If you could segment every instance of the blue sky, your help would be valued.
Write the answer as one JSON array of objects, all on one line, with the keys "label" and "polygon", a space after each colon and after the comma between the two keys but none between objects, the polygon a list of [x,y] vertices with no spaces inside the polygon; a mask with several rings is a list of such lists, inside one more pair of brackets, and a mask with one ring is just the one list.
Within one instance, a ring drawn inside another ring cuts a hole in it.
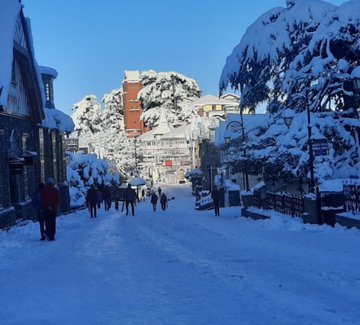
[{"label": "blue sky", "polygon": [[[274,7],[285,6],[286,0],[150,0],[127,1],[123,0],[22,0],[25,15],[31,19],[36,58],[39,64],[55,68],[59,73],[55,83],[55,105],[59,109],[70,115],[74,103],[81,100],[84,95],[95,94],[100,101],[104,94],[121,86],[125,70],[137,70],[176,71],[196,80],[203,93],[217,95],[219,78],[227,57],[239,42],[247,27],[266,11]],[[331,0],[330,3],[339,4],[346,2],[341,0]]]}]

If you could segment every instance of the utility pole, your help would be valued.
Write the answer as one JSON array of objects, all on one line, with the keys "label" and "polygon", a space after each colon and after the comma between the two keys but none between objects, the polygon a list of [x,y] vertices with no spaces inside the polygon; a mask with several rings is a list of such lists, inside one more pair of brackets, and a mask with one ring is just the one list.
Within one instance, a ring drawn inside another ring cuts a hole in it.
[{"label": "utility pole", "polygon": [[171,75],[172,91],[173,103],[173,107],[175,111],[177,108],[177,100],[175,94],[175,76],[173,75]]},{"label": "utility pole", "polygon": [[249,181],[247,164],[246,151],[245,134],[245,130],[243,118],[243,109],[244,108],[240,107],[240,119],[242,134],[242,142],[244,147],[243,152],[244,157],[245,161],[243,177],[244,179],[244,186],[246,189],[246,191],[249,191],[250,187],[249,186]]}]

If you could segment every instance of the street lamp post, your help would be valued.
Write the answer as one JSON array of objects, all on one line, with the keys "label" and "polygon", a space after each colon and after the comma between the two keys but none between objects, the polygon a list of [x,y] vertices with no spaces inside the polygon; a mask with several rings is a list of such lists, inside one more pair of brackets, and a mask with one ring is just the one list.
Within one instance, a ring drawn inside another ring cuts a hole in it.
[{"label": "street lamp post", "polygon": [[[314,156],[312,139],[311,124],[311,120],[310,107],[308,97],[308,89],[306,88],[305,102],[305,106],[307,114],[307,123],[308,139],[309,161],[309,170],[310,174],[309,191],[316,195],[316,211],[318,224],[322,224],[321,204],[320,199],[320,195],[319,188],[315,185],[314,168]],[[281,114],[287,127],[290,128],[293,119],[295,115],[292,110],[288,109]]]},{"label": "street lamp post", "polygon": [[246,191],[249,191],[249,182],[247,165],[246,154],[245,135],[245,131],[243,119],[243,110],[244,109],[240,108],[240,116],[242,135],[243,149],[243,153],[245,161],[245,166],[244,164],[245,172],[245,177]]},{"label": "street lamp post", "polygon": [[248,192],[249,188],[249,182],[247,168],[246,153],[245,138],[245,134],[242,113],[240,122],[236,121],[232,121],[227,124],[226,129],[224,133],[224,138],[227,144],[228,143],[229,143],[231,139],[231,133],[238,133],[242,132],[243,151],[243,155],[245,160],[243,176],[243,180],[244,186]]},{"label": "street lamp post", "polygon": [[314,192],[315,188],[314,168],[314,159],[312,142],[311,123],[311,119],[309,103],[308,96],[308,90],[306,87],[306,96],[305,100],[306,100],[307,120],[308,139],[309,157],[309,161],[310,179],[310,183],[309,185],[310,191]]},{"label": "street lamp post", "polygon": [[138,173],[138,166],[137,151],[137,141],[138,143],[137,137],[134,137],[134,155],[135,171],[137,175]]},{"label": "street lamp post", "polygon": [[[308,98],[308,90],[306,89],[306,100],[305,104],[307,115],[307,125],[309,156],[309,167],[310,175],[309,190],[310,192],[314,192],[315,188],[314,167],[314,157],[312,141],[311,122],[311,118],[309,105]],[[287,126],[289,129],[291,125],[294,117],[294,113],[291,109],[287,109],[282,113],[282,117],[286,126]]]}]

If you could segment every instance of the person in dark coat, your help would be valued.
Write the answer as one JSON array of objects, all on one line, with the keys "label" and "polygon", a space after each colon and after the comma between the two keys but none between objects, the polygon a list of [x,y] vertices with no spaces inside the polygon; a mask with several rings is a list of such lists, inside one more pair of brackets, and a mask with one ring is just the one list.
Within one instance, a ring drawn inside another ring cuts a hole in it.
[{"label": "person in dark coat", "polygon": [[40,233],[41,237],[40,240],[45,240],[45,233],[46,235],[45,228],[45,220],[41,202],[41,192],[45,185],[44,183],[40,183],[37,190],[32,195],[32,200],[31,204],[36,210],[40,228]]},{"label": "person in dark coat", "polygon": [[97,208],[99,209],[101,208],[101,204],[103,200],[103,198],[102,191],[100,189],[96,189],[97,191]]},{"label": "person in dark coat", "polygon": [[155,213],[157,204],[158,198],[158,197],[154,191],[151,196],[151,200],[150,201],[153,207],[153,210]]},{"label": "person in dark coat", "polygon": [[135,190],[131,188],[131,186],[129,183],[128,186],[126,190],[125,191],[125,196],[126,210],[126,214],[127,216],[129,212],[128,207],[130,202],[132,212],[132,216],[134,216],[134,205],[136,201],[137,196]]},{"label": "person in dark coat", "polygon": [[142,201],[145,201],[145,189],[143,188],[141,192],[142,198],[141,196]]},{"label": "person in dark coat", "polygon": [[97,209],[98,197],[96,187],[95,189],[94,185],[91,185],[91,186],[87,193],[86,199],[87,205],[90,211],[90,214],[91,218],[96,218],[97,216]]},{"label": "person in dark coat", "polygon": [[161,195],[160,199],[161,207],[161,208],[164,212],[167,207],[168,201],[167,197],[164,192]]},{"label": "person in dark coat", "polygon": [[105,211],[109,211],[111,206],[111,194],[110,190],[108,186],[107,185],[104,189],[103,194],[103,198],[105,206]]},{"label": "person in dark coat", "polygon": [[220,195],[218,189],[214,189],[211,194],[211,198],[213,199],[214,208],[215,212],[215,216],[220,216],[220,210],[219,203]]},{"label": "person in dark coat", "polygon": [[41,203],[44,215],[46,227],[46,232],[49,241],[55,240],[56,228],[56,218],[57,210],[59,203],[59,192],[55,187],[55,183],[54,178],[48,177],[46,186],[42,189],[41,194]]}]

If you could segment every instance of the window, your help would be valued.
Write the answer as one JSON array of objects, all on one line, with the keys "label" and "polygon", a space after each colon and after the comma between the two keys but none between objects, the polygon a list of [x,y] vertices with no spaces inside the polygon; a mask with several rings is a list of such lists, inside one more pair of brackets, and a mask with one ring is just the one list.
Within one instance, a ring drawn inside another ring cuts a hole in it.
[{"label": "window", "polygon": [[[24,184],[24,196],[25,200],[28,200],[30,198],[29,179],[29,166],[25,165],[24,166],[23,180]],[[27,148],[27,140],[29,135],[25,133],[23,133],[22,136],[22,150],[24,153]]]},{"label": "window", "polygon": [[50,102],[50,86],[48,82],[47,81],[45,87],[46,101],[49,102]]},{"label": "window", "polygon": [[16,73],[15,68],[16,70],[15,60],[13,60],[12,65],[11,79],[11,83],[14,85],[16,85]]},{"label": "window", "polygon": [[52,130],[54,131],[51,131],[52,143],[52,149],[53,167],[53,177],[56,183],[58,180],[58,176],[57,156],[57,142],[56,131]]},{"label": "window", "polygon": [[45,145],[44,138],[44,129],[40,128],[39,131],[40,153],[40,172],[41,182],[45,183],[45,153],[44,143]]}]

